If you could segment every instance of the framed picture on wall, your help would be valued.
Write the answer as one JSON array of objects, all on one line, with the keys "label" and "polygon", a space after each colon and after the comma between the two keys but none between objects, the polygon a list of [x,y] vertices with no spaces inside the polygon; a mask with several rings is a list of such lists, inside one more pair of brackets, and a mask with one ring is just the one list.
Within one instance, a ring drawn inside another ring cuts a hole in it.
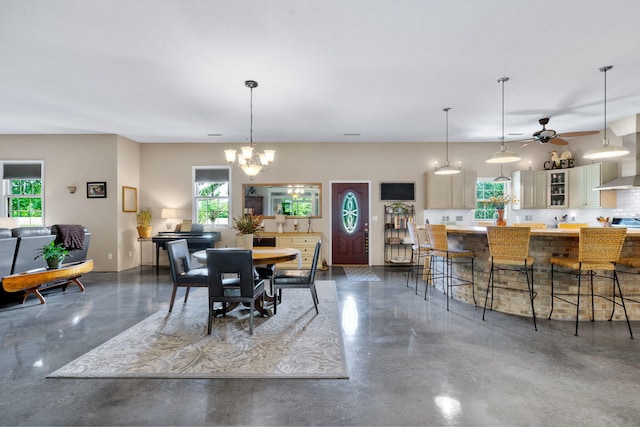
[{"label": "framed picture on wall", "polygon": [[106,182],[87,182],[87,198],[107,198],[107,193]]}]

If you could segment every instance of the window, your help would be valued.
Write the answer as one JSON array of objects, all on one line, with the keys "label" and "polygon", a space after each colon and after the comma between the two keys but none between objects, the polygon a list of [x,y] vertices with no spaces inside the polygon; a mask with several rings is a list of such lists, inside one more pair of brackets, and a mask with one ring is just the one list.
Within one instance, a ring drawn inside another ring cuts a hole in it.
[{"label": "window", "polygon": [[492,178],[478,178],[476,185],[476,198],[477,196],[476,208],[474,214],[474,219],[482,221],[493,220],[495,212],[495,207],[486,201],[492,196],[498,196],[508,194],[510,183],[508,182],[494,182]]},{"label": "window", "polygon": [[230,176],[228,167],[219,168],[213,167],[207,168],[194,168],[194,202],[196,223],[203,224],[230,225],[229,217],[230,215]]},{"label": "window", "polygon": [[3,216],[7,217],[16,218],[19,226],[42,226],[44,223],[43,219],[42,174],[42,162],[33,162],[29,163],[21,162],[2,162],[3,181],[2,185],[3,199]]}]

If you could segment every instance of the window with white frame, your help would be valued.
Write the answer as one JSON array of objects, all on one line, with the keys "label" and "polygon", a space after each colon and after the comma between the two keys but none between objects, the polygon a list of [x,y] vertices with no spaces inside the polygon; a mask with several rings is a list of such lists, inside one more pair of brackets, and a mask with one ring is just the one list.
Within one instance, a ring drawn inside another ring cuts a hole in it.
[{"label": "window with white frame", "polygon": [[501,196],[509,193],[510,187],[510,182],[508,181],[495,182],[492,177],[478,177],[476,184],[476,208],[474,212],[474,220],[481,221],[492,221],[496,212],[495,206],[487,201],[491,196]]},{"label": "window with white frame", "polygon": [[3,216],[13,218],[17,220],[19,226],[42,226],[44,223],[43,186],[42,173],[43,162],[39,161],[31,161],[27,162],[21,161],[3,161],[1,162],[3,180],[2,184],[3,202]]},{"label": "window with white frame", "polygon": [[194,167],[193,173],[194,179],[194,201],[195,219],[196,223],[201,224],[230,225],[230,171],[228,167]]}]

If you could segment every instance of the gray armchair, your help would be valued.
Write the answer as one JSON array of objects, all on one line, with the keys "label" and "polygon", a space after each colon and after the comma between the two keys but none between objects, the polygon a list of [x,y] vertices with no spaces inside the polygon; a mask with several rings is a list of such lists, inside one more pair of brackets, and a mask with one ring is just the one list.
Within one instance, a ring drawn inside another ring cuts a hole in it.
[{"label": "gray armchair", "polygon": [[191,269],[191,255],[188,248],[187,240],[183,239],[178,240],[172,241],[166,243],[166,248],[169,260],[170,272],[173,283],[173,289],[169,309],[170,313],[173,307],[178,287],[186,287],[184,302],[186,304],[191,287],[208,287],[208,273],[206,268],[199,268]]}]

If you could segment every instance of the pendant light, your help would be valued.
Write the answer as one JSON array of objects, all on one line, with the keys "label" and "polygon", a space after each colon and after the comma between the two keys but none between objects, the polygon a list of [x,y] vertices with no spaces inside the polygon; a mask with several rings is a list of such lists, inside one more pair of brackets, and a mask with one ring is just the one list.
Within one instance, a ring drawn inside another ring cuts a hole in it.
[{"label": "pendant light", "polygon": [[[241,153],[238,154],[238,166],[251,178],[270,165],[274,161],[275,150],[267,150],[254,156],[253,151],[254,148],[252,134],[253,136],[253,89],[258,87],[258,82],[251,80],[245,81],[245,86],[250,88],[250,146],[241,147]],[[230,165],[232,165],[236,157],[236,150],[228,149],[225,153],[226,158]]]},{"label": "pendant light", "polygon": [[609,158],[623,156],[629,153],[627,149],[621,146],[610,145],[607,136],[606,99],[607,99],[606,90],[607,87],[606,82],[606,72],[614,67],[610,65],[599,68],[599,71],[604,72],[604,135],[602,145],[594,149],[587,151],[583,157],[587,159],[596,159]]},{"label": "pendant light", "polygon": [[521,160],[521,157],[516,153],[507,151],[504,141],[504,83],[509,80],[509,77],[503,77],[498,79],[498,83],[502,83],[502,135],[500,139],[500,151],[494,153],[489,156],[485,161],[487,163],[506,163],[515,162]]},{"label": "pendant light", "polygon": [[460,173],[460,169],[449,165],[448,152],[448,116],[450,108],[451,107],[447,107],[442,110],[445,111],[446,119],[446,158],[445,163],[443,166],[436,168],[434,173],[440,175],[447,175],[456,174]]},{"label": "pendant light", "polygon": [[500,175],[492,180],[494,181],[492,182],[507,182],[511,181],[511,178],[506,176],[503,174],[503,170],[502,163],[500,165]]}]

